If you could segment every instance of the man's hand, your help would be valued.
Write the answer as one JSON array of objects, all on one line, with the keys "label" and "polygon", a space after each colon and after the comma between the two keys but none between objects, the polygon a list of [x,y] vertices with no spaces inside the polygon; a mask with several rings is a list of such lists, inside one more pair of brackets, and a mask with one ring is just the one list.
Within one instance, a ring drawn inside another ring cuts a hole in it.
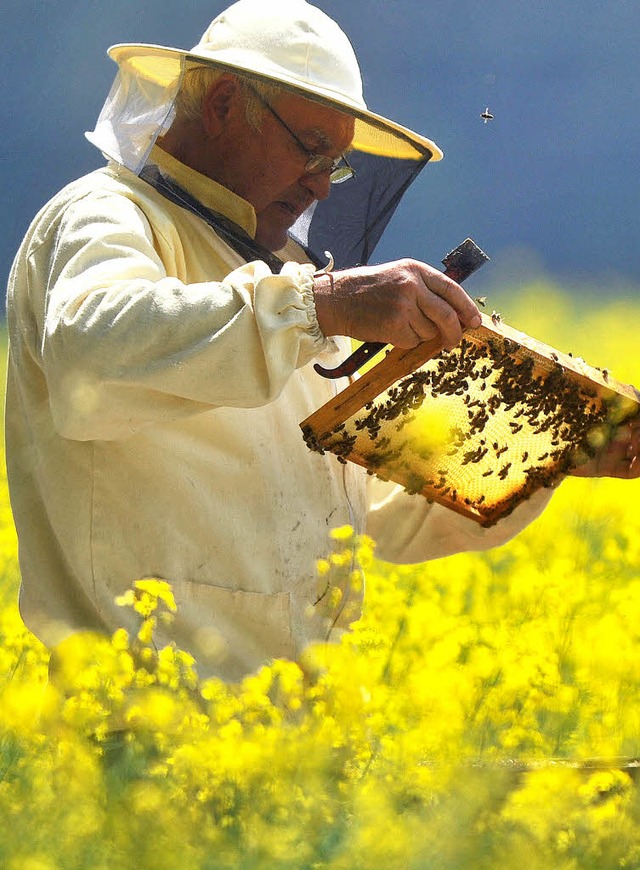
[{"label": "man's hand", "polygon": [[586,477],[612,477],[626,479],[635,479],[640,477],[640,416],[619,427],[612,442],[594,457],[582,465],[577,467],[570,472],[573,476]]},{"label": "man's hand", "polygon": [[481,322],[478,308],[462,287],[438,269],[414,260],[406,259],[376,266],[358,267],[317,276],[313,282],[317,317],[320,328],[326,336],[345,335],[366,342],[385,342],[403,348],[411,348],[439,334],[446,349],[451,349],[459,343],[465,327],[477,328]]}]

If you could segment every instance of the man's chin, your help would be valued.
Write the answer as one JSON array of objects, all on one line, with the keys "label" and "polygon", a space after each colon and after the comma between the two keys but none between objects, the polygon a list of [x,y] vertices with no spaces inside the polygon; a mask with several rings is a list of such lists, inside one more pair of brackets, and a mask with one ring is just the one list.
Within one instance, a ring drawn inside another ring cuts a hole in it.
[{"label": "man's chin", "polygon": [[259,226],[256,233],[256,241],[263,247],[272,252],[276,252],[284,248],[288,240],[288,228],[275,230],[273,228],[261,230]]}]

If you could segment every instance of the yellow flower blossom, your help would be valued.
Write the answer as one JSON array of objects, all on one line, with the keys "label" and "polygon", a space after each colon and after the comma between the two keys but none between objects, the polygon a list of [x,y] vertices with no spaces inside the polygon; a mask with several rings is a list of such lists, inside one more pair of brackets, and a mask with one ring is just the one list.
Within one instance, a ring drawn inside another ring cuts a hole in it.
[{"label": "yellow flower blossom", "polygon": [[[17,551],[4,477],[0,482],[0,867],[9,870],[109,870],[128,866],[147,870],[228,870],[233,867],[391,870],[437,866],[445,869],[564,870],[640,867],[640,654],[640,521],[637,482],[566,480],[541,518],[506,546],[484,553],[462,553],[427,565],[393,566],[376,560],[373,542],[347,525],[332,531],[317,565],[319,608],[329,618],[347,596],[367,588],[364,611],[339,643],[311,645],[297,662],[274,660],[236,684],[199,679],[193,657],[172,645],[159,645],[156,635],[177,609],[169,583],[155,578],[136,578],[116,602],[138,620],[131,634],[121,627],[110,638],[81,632],[62,641],[52,657],[23,626],[17,609]],[[636,309],[621,303],[580,321],[573,350],[629,380],[637,378]],[[557,303],[557,288],[537,288],[548,303],[511,313],[509,319],[554,344],[553,334],[574,321],[569,300],[562,318],[544,312]],[[446,420],[435,421],[423,447],[432,451],[448,439]]]}]

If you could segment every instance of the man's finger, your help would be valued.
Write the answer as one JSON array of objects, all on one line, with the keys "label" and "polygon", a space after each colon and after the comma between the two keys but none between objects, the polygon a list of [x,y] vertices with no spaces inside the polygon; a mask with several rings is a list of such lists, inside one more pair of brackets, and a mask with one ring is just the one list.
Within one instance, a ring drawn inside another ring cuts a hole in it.
[{"label": "man's finger", "polygon": [[462,337],[463,328],[457,311],[447,301],[428,290],[417,298],[417,314],[422,316],[422,324],[414,323],[413,328],[425,339],[433,336],[433,326],[440,332],[445,347],[450,350],[459,343]]},{"label": "man's finger", "polygon": [[426,289],[444,301],[456,311],[463,326],[469,326],[475,328],[480,325],[481,321],[479,310],[476,304],[461,286],[443,273],[431,268],[427,269],[423,266],[422,276]]}]

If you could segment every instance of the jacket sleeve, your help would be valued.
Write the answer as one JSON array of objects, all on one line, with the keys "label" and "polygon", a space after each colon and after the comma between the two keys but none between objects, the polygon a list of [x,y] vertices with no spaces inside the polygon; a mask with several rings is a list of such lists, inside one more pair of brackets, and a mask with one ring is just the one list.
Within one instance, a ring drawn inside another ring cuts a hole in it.
[{"label": "jacket sleeve", "polygon": [[314,266],[289,262],[277,276],[262,261],[229,267],[229,250],[220,242],[218,255],[211,253],[212,279],[191,284],[174,276],[188,271],[182,263],[166,265],[171,248],[171,223],[152,225],[132,199],[108,191],[78,199],[66,208],[49,244],[45,266],[32,273],[32,296],[44,291],[40,350],[56,427],[63,436],[82,440],[125,437],[150,422],[164,421],[219,406],[256,407],[276,399],[292,372],[321,351],[327,342],[317,324],[312,290]]},{"label": "jacket sleeve", "polygon": [[384,482],[372,477],[368,481],[368,510],[366,531],[376,542],[376,554],[387,562],[411,564],[448,556],[459,552],[484,550],[507,543],[543,512],[553,493],[552,488],[538,490],[527,501],[522,503],[510,514],[486,529],[474,521],[436,503],[431,504],[421,496],[408,495],[401,486]]}]

